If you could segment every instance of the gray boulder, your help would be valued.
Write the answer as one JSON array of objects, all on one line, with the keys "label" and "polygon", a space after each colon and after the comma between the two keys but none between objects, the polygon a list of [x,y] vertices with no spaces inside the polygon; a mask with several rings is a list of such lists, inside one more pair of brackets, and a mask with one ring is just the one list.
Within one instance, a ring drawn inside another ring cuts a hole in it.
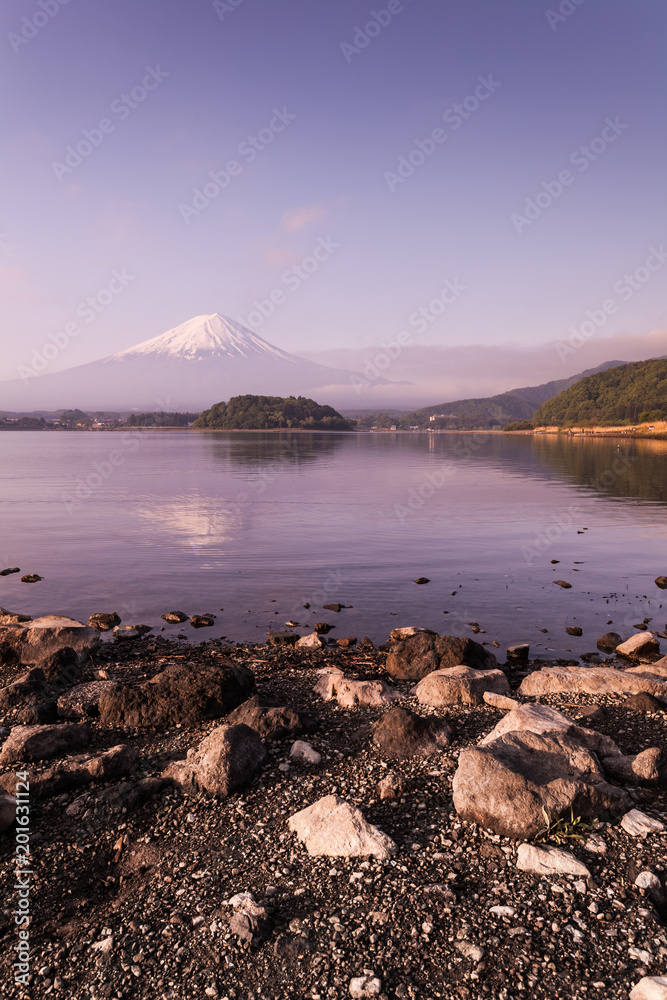
[{"label": "gray boulder", "polygon": [[458,705],[473,706],[482,704],[485,692],[493,692],[499,695],[506,696],[510,694],[509,683],[504,673],[500,669],[479,670],[463,665],[459,665],[434,671],[426,675],[416,686],[412,692],[422,704],[434,707],[444,707],[450,705]]},{"label": "gray boulder", "polygon": [[396,643],[388,653],[385,668],[390,675],[398,680],[409,680],[418,681],[433,671],[460,665],[464,665],[480,670],[497,668],[497,658],[480,644],[468,638],[459,638],[445,635],[441,636],[430,633],[418,633]]},{"label": "gray boulder", "polygon": [[423,718],[406,709],[395,707],[382,716],[373,726],[373,742],[388,759],[408,759],[420,756],[428,756],[438,752],[452,742],[452,731],[445,721],[437,717]]},{"label": "gray boulder", "polygon": [[0,752],[0,767],[17,762],[35,762],[69,754],[87,746],[91,738],[90,728],[86,722],[81,724],[72,724],[17,726],[12,729]]},{"label": "gray boulder", "polygon": [[216,797],[227,797],[232,791],[249,783],[259,771],[268,758],[268,754],[257,733],[245,724],[221,726],[213,730],[201,743],[198,748],[189,750],[186,760],[172,763],[163,773],[163,777],[170,779],[177,785],[187,792],[194,793],[204,791]]}]

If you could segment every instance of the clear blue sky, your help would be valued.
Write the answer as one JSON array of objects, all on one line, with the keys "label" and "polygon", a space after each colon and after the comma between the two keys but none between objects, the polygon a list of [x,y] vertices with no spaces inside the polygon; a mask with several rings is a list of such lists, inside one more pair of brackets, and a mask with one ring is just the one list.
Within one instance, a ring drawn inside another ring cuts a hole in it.
[{"label": "clear blue sky", "polygon": [[[0,215],[0,378],[13,378],[32,347],[76,317],[78,304],[108,285],[114,268],[133,277],[53,365],[53,370],[101,357],[164,331],[197,314],[217,311],[243,321],[277,287],[287,298],[257,332],[291,352],[381,344],[405,328],[409,314],[434,298],[449,277],[467,288],[415,341],[433,346],[483,343],[534,346],[560,339],[607,299],[621,300],[612,286],[667,241],[665,222],[665,6],[663,0],[562,0],[551,3],[540,0],[377,0],[239,0],[215,4],[206,0],[68,0],[5,0],[0,17],[3,146]],[[664,301],[666,262],[606,322],[603,334],[641,335],[666,324]],[[197,214],[187,212],[194,192],[234,159],[239,164],[225,189]],[[297,288],[284,283],[284,272],[308,257],[320,239],[339,244]],[[566,169],[572,179],[532,222],[517,221],[526,204]],[[442,140],[402,184],[388,176],[436,129]],[[75,147],[105,119],[108,132],[91,133],[97,144],[72,170],[62,170],[68,145]],[[373,9],[385,23],[355,36],[356,28],[371,22]],[[468,98],[465,121],[453,108]],[[256,134],[261,151],[242,144]]]}]

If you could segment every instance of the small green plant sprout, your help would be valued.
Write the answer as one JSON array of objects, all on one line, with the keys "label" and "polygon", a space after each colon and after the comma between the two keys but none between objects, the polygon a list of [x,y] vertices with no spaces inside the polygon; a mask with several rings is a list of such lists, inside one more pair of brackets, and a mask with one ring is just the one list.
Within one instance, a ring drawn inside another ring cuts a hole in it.
[{"label": "small green plant sprout", "polygon": [[542,810],[545,822],[545,829],[537,834],[533,840],[537,843],[552,841],[560,845],[568,842],[581,840],[584,836],[593,830],[597,820],[587,821],[580,816],[575,816],[571,806],[569,819],[563,816],[553,820],[543,805]]}]

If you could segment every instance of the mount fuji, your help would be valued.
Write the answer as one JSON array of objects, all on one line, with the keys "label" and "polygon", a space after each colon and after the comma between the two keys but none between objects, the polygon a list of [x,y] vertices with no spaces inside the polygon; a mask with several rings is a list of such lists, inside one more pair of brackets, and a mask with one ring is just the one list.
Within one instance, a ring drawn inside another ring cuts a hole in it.
[{"label": "mount fuji", "polygon": [[321,365],[286,352],[272,345],[240,324],[217,313],[195,317],[163,334],[102,359],[51,374],[0,382],[0,411],[32,412],[74,407],[86,410],[131,410],[198,411],[233,396],[247,393],[271,395],[308,395],[316,390],[340,388],[347,396],[354,383],[352,371]]}]

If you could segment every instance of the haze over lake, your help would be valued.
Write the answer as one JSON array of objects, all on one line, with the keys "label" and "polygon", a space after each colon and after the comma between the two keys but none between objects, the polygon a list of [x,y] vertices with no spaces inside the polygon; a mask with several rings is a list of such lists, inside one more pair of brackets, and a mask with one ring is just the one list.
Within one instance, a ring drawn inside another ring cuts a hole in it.
[{"label": "haze over lake", "polygon": [[[234,641],[265,641],[266,631],[294,619],[304,635],[320,620],[336,625],[331,637],[365,636],[385,642],[391,628],[415,624],[449,634],[473,636],[470,623],[479,623],[478,641],[530,642],[534,656],[576,656],[595,649],[595,639],[611,628],[629,636],[646,615],[654,630],[664,630],[667,614],[653,579],[665,571],[667,485],[660,467],[667,445],[663,442],[476,435],[315,434],[134,432],[126,434],[8,432],[0,435],[4,521],[0,563],[44,576],[40,584],[22,584],[18,575],[0,578],[0,606],[34,615],[59,612],[86,620],[92,612],[117,610],[124,622],[163,626],[159,616],[167,610],[217,614],[216,627],[195,632],[187,623],[183,629],[193,641],[223,635]],[[354,605],[338,614],[321,610],[323,603]],[[567,636],[567,625],[581,625],[583,638]],[[570,591],[553,585],[556,578],[572,583]],[[429,577],[429,585],[414,585],[416,577]]]}]

